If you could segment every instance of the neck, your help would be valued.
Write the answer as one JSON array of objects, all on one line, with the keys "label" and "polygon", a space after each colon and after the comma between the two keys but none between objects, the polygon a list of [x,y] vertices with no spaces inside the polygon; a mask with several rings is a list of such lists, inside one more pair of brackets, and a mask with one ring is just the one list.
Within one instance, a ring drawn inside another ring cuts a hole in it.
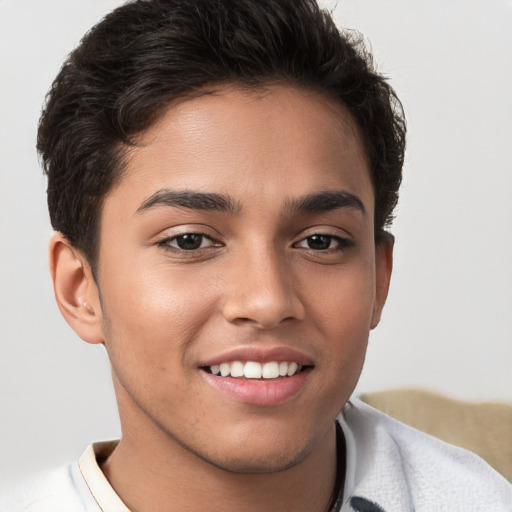
[{"label": "neck", "polygon": [[117,448],[102,466],[102,470],[114,489],[132,512],[148,512],[201,511],[215,508],[227,512],[244,510],[248,512],[264,510],[270,512],[288,510],[308,512],[316,511],[323,512],[327,510],[331,501],[336,478],[336,434],[334,424],[316,447],[299,462],[284,471],[261,474],[234,473],[215,466],[197,456],[157,429],[136,429],[136,435],[130,435],[130,431],[126,431]]}]

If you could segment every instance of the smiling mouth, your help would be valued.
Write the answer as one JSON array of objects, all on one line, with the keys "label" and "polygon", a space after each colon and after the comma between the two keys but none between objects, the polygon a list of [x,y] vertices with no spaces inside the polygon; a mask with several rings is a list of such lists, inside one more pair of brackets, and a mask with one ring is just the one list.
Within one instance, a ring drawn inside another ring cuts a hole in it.
[{"label": "smiling mouth", "polygon": [[311,367],[300,365],[296,362],[278,361],[271,361],[263,363],[255,361],[235,361],[231,362],[226,362],[216,365],[202,367],[203,370],[213,375],[221,377],[227,377],[243,379],[249,379],[268,380],[291,377],[300,373]]}]

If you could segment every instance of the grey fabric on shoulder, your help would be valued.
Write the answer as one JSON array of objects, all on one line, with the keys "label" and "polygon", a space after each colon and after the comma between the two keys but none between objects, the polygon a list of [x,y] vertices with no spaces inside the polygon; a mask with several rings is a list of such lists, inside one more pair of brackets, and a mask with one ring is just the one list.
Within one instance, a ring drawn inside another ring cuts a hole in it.
[{"label": "grey fabric on shoulder", "polygon": [[364,510],[364,506],[388,512],[497,512],[512,512],[512,485],[478,456],[466,450],[456,447],[410,427],[357,400],[346,406],[339,420],[346,438],[347,454],[347,469],[345,483],[345,496],[342,511]]}]

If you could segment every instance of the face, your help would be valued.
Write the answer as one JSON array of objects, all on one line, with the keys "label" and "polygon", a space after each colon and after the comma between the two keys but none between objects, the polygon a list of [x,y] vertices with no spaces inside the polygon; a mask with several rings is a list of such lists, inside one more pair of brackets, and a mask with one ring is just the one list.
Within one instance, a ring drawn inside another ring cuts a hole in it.
[{"label": "face", "polygon": [[130,151],[125,175],[105,199],[102,215],[98,283],[101,296],[102,334],[112,365],[125,438],[144,429],[223,469],[242,472],[271,472],[290,467],[307,457],[332,430],[334,419],[353,391],[363,364],[369,330],[377,323],[384,298],[378,287],[384,271],[374,244],[374,194],[359,134],[348,112],[340,105],[318,94],[289,87],[275,87],[262,90],[227,89],[173,105]]}]

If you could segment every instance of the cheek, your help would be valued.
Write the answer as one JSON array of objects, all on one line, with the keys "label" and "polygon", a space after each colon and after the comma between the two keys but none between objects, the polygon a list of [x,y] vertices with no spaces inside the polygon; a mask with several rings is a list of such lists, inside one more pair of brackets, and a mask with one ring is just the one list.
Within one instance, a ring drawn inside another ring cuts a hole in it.
[{"label": "cheek", "polygon": [[308,310],[312,312],[312,317],[317,325],[324,333],[326,338],[340,343],[349,342],[353,338],[361,340],[361,336],[367,337],[370,327],[375,298],[375,275],[372,263],[363,261],[348,268],[335,268],[321,276],[316,276],[313,287],[310,282],[303,285],[303,295],[308,304]]},{"label": "cheek", "polygon": [[[176,360],[185,358],[189,347],[194,341],[210,315],[214,301],[212,290],[202,286],[199,277],[195,278],[189,273],[182,275],[178,272],[168,272],[168,266],[151,264],[133,266],[130,270],[119,267],[104,275],[111,277],[103,280],[102,293],[106,329],[105,336],[106,345],[116,351],[123,351],[123,358],[130,357],[137,365],[142,361],[154,367],[163,369]],[[119,278],[124,274],[125,278]]]},{"label": "cheek", "polygon": [[310,290],[309,297],[309,309],[314,329],[325,343],[321,350],[323,371],[326,378],[325,384],[327,396],[336,401],[341,390],[347,390],[349,395],[340,397],[346,401],[358,379],[363,365],[366,352],[375,296],[374,272],[371,261],[363,262],[350,268],[334,270],[317,282],[316,291]]}]

